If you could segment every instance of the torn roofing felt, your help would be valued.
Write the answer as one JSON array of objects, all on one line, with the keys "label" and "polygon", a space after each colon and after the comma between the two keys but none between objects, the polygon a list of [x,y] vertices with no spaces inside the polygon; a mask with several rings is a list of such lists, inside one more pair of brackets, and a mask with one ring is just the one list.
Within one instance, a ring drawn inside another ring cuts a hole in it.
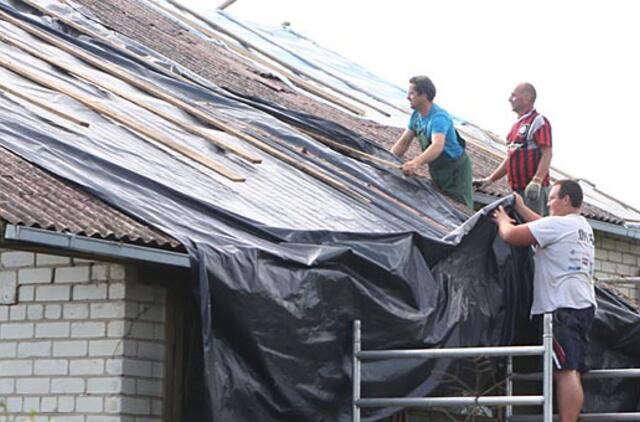
[{"label": "torn roofing felt", "polygon": [[[391,156],[343,128],[266,103],[237,98],[205,83],[195,84],[167,76],[139,60],[101,43],[94,43],[58,22],[54,25],[22,3],[2,1],[0,9],[0,72],[3,82],[34,100],[28,103],[9,94],[0,96],[0,145],[59,176],[79,184],[109,204],[179,239],[190,252],[194,270],[193,284],[199,300],[202,341],[202,373],[207,391],[203,407],[189,401],[184,408],[199,413],[186,420],[213,420],[332,421],[351,418],[351,321],[363,320],[363,345],[367,349],[510,344],[528,313],[530,270],[527,250],[512,250],[495,238],[495,226],[481,213],[460,226],[466,218],[423,180],[403,178],[398,171],[347,158],[305,136],[289,123],[297,121],[317,133],[340,137],[335,140],[391,160]],[[452,374],[463,380],[471,371],[442,360],[381,362],[364,365],[363,396],[416,396],[454,390]],[[604,346],[598,363],[637,364],[638,315],[611,301],[609,318],[597,322],[607,328],[596,344],[619,343],[621,352]],[[261,159],[259,164],[211,143],[221,140]],[[77,49],[100,59],[92,65],[70,54]],[[122,73],[117,78],[98,68],[106,63]],[[73,48],[64,52],[38,30]],[[607,337],[608,332],[632,331],[631,337]],[[40,108],[37,103],[54,105],[63,115]],[[220,170],[243,176],[244,181],[233,181]],[[72,122],[65,114],[89,123],[87,127]],[[217,130],[207,117],[223,123]],[[129,51],[143,51],[137,45],[128,44]],[[195,108],[188,113],[178,100]],[[192,133],[181,124],[203,131]],[[163,69],[174,69],[172,63],[163,63]],[[635,396],[619,394],[631,403]],[[371,414],[375,420],[389,411]],[[156,89],[152,95],[143,81]]]}]

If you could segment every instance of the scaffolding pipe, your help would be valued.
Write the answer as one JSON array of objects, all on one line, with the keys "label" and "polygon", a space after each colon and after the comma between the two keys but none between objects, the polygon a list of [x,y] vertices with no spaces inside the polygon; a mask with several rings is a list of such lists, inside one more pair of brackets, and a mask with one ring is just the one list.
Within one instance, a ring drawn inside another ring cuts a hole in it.
[{"label": "scaffolding pipe", "polygon": [[449,407],[484,406],[501,406],[510,403],[513,405],[521,406],[542,405],[545,401],[543,396],[473,396],[471,397],[442,397],[420,398],[378,398],[360,399],[357,404],[360,407],[440,407],[438,406]]},{"label": "scaffolding pipe", "polygon": [[[513,377],[512,379],[513,372],[513,357],[508,355],[507,362],[507,366],[506,389],[506,396],[513,396]],[[513,406],[509,402],[506,407],[506,417],[508,418],[512,416],[513,412]]]},{"label": "scaffolding pipe", "polygon": [[362,351],[358,353],[358,357],[362,360],[404,359],[409,358],[429,358],[452,357],[460,358],[465,357],[488,356],[494,357],[499,356],[521,356],[542,355],[545,350],[543,346],[505,346],[501,347],[477,347],[434,349],[378,350],[374,351]]},{"label": "scaffolding pipe", "polygon": [[[553,421],[552,393],[552,318],[551,314],[544,314],[543,343],[539,346],[471,347],[465,348],[387,350],[363,351],[361,347],[361,324],[359,320],[353,321],[353,360],[352,421],[360,422],[360,409],[364,407],[431,407],[444,406],[455,407],[478,406],[508,406],[509,410],[513,406],[521,406],[542,405],[544,409],[544,422],[549,422]],[[473,356],[509,356],[508,366],[507,395],[503,396],[421,397],[377,398],[361,398],[361,360],[452,357],[457,358]],[[532,355],[543,355],[544,376],[543,395],[537,396],[513,396],[512,384],[510,379],[513,369],[512,356],[529,356]]]},{"label": "scaffolding pipe", "polygon": [[[603,413],[581,414],[579,418],[580,422],[611,422],[640,421],[640,412],[626,412],[621,413]],[[516,415],[508,419],[509,422],[540,422],[540,415]],[[560,421],[557,415],[552,419],[555,421]]]},{"label": "scaffolding pipe", "polygon": [[[582,378],[583,380],[596,379],[607,379],[640,378],[640,368],[630,368],[628,369],[607,369],[593,370],[583,373]],[[512,373],[512,380],[527,381],[539,381],[542,377],[542,373]]]},{"label": "scaffolding pipe", "polygon": [[360,422],[360,409],[359,405],[360,397],[360,367],[361,363],[358,355],[361,350],[361,324],[359,320],[355,320],[353,324],[353,387],[352,408],[353,422]]},{"label": "scaffolding pipe", "polygon": [[552,315],[548,313],[544,315],[543,324],[543,345],[544,349],[543,360],[543,395],[545,399],[543,405],[543,422],[552,422],[553,418],[553,362],[552,364],[553,326]]}]

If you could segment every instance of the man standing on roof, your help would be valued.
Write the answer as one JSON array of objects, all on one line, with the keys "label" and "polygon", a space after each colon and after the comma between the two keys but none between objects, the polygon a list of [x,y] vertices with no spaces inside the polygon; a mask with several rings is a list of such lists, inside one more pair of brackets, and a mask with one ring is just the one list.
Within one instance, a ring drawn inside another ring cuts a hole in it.
[{"label": "man standing on roof", "polygon": [[545,215],[549,212],[546,206],[549,187],[549,171],[552,155],[552,146],[551,127],[549,121],[534,108],[536,93],[534,86],[529,83],[520,83],[513,91],[509,99],[513,110],[518,115],[518,119],[507,136],[507,156],[503,161],[488,177],[473,181],[475,187],[484,188],[507,175],[509,184],[512,190],[523,196],[527,205],[541,215]]},{"label": "man standing on roof", "polygon": [[436,187],[455,200],[473,208],[473,195],[471,162],[465,151],[465,144],[456,131],[451,117],[448,112],[433,102],[437,90],[428,76],[416,76],[410,79],[407,98],[413,111],[408,126],[390,151],[400,157],[404,155],[414,138],[418,138],[423,152],[415,158],[405,162],[402,166],[403,173],[408,176],[413,176],[418,168],[428,163],[431,177]]},{"label": "man standing on roof", "polygon": [[595,254],[593,230],[580,212],[583,196],[580,184],[571,180],[562,180],[555,183],[550,192],[548,203],[550,217],[542,217],[526,206],[521,196],[516,193],[514,209],[526,223],[516,226],[501,205],[492,215],[498,226],[498,234],[506,243],[516,246],[534,246],[534,271],[532,316],[553,312],[553,359],[557,369],[554,373],[560,422],[577,422],[583,403],[583,392],[580,373],[587,371],[585,361],[588,353],[590,332],[596,305],[595,294],[592,280]]}]

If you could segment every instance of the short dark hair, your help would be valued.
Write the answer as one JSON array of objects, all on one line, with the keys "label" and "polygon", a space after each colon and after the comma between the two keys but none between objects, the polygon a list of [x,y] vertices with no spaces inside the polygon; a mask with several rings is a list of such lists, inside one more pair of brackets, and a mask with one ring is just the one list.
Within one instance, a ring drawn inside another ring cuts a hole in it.
[{"label": "short dark hair", "polygon": [[583,200],[583,192],[578,182],[570,179],[563,180],[559,180],[554,183],[554,187],[556,185],[561,186],[558,193],[559,199],[563,198],[568,195],[570,199],[571,205],[575,208],[581,207]]},{"label": "short dark hair", "polygon": [[429,77],[421,75],[419,76],[415,76],[410,79],[409,82],[414,85],[415,91],[419,94],[425,94],[430,102],[434,100],[436,94],[436,90],[435,86]]}]

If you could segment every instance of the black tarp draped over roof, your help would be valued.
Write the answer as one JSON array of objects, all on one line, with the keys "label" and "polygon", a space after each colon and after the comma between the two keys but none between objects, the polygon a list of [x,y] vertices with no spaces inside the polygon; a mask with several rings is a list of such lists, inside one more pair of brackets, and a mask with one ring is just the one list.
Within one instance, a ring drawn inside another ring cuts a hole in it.
[{"label": "black tarp draped over roof", "polygon": [[[7,95],[0,96],[0,145],[60,177],[76,183],[114,207],[181,240],[190,253],[193,265],[193,284],[200,306],[203,372],[208,394],[202,413],[188,420],[207,420],[206,413],[219,421],[349,421],[351,408],[351,322],[361,318],[366,349],[510,344],[524,334],[530,297],[529,251],[509,248],[496,237],[495,227],[482,212],[467,220],[425,181],[404,178],[399,172],[369,165],[343,156],[307,138],[288,124],[295,121],[341,143],[393,160],[391,155],[340,126],[207,86],[187,83],[161,75],[133,57],[127,57],[61,26],[52,27],[36,13],[18,12],[10,2],[2,2],[1,9],[172,93],[175,97],[206,110],[281,152],[337,179],[367,200],[345,194],[245,143],[243,148],[264,158],[262,164],[250,165],[129,102],[6,44],[0,44],[0,55],[82,91],[107,107],[120,110],[138,121],[170,135],[175,140],[248,177],[244,183],[232,182],[135,132],[60,94],[0,67],[4,83],[91,123],[84,129]],[[446,374],[454,369],[449,360],[379,362],[363,365],[364,396],[431,395],[452,386]],[[596,365],[638,365],[638,314],[608,294],[599,294],[601,306],[594,329]],[[61,63],[83,68],[118,86],[135,89],[30,36],[2,20],[1,31],[49,53]],[[137,91],[139,97],[194,125],[206,126],[172,106]],[[617,385],[618,406],[638,403],[638,390],[622,393],[624,385]],[[605,403],[597,389],[592,403]],[[372,413],[374,420],[387,413]],[[239,143],[233,136],[217,133]]]}]

